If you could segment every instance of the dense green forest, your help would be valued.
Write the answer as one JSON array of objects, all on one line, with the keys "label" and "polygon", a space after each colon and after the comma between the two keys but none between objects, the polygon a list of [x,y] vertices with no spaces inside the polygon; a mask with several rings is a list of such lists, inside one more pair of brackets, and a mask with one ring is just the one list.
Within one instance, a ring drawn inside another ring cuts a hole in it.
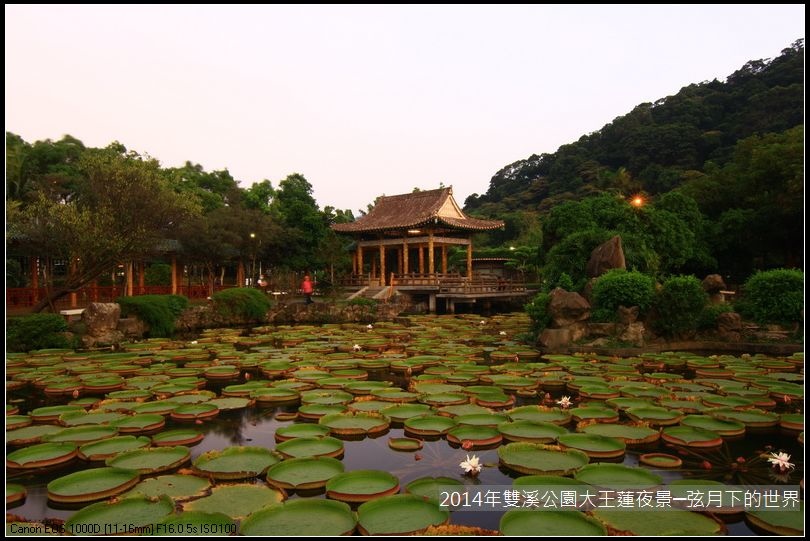
[{"label": "dense green forest", "polygon": [[[739,280],[756,268],[801,265],[803,245],[803,195],[804,41],[799,39],[775,59],[750,61],[723,82],[715,80],[687,86],[674,95],[641,105],[598,130],[549,154],[534,155],[506,166],[493,176],[486,194],[473,194],[465,201],[465,210],[476,215],[505,219],[507,228],[482,240],[491,247],[509,244],[540,248],[533,261],[554,275],[565,250],[586,254],[608,232],[621,232],[630,239],[631,263],[640,270],[659,272],[705,272],[718,270]],[[612,216],[593,214],[594,206],[607,212],[605,193],[626,198],[640,193],[650,205],[633,212],[630,206],[617,203]],[[682,250],[673,256],[672,243],[678,240]],[[673,220],[681,210],[682,224]]]}]

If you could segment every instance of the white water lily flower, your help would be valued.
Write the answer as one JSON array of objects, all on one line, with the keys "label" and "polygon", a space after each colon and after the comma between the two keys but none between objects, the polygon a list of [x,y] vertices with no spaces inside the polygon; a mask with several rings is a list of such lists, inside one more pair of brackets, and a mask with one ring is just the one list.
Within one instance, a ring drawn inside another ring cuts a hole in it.
[{"label": "white water lily flower", "polygon": [[354,344],[353,349],[356,352],[361,350],[362,349],[360,345],[358,344]]},{"label": "white water lily flower", "polygon": [[789,461],[792,455],[782,452],[777,453],[770,453],[771,456],[767,459],[773,466],[775,470],[776,468],[781,472],[785,472],[791,469],[795,468],[795,465]]},{"label": "white water lily flower", "polygon": [[464,469],[465,473],[472,476],[476,476],[481,471],[482,467],[478,457],[475,455],[472,456],[466,455],[466,460],[460,463],[459,466]]},{"label": "white water lily flower", "polygon": [[479,325],[484,325],[487,323],[483,320],[482,319],[479,323]]},{"label": "white water lily flower", "polygon": [[196,340],[194,340],[189,343],[193,345],[199,344],[198,343],[198,341]]},{"label": "white water lily flower", "polygon": [[507,334],[506,331],[500,331],[499,335],[504,336],[508,335]]},{"label": "white water lily flower", "polygon": [[368,324],[366,327],[368,331],[373,330],[373,325],[371,324]]},{"label": "white water lily flower", "polygon": [[556,402],[560,407],[564,409],[569,407],[573,404],[572,403],[569,396],[563,396],[561,399]]}]

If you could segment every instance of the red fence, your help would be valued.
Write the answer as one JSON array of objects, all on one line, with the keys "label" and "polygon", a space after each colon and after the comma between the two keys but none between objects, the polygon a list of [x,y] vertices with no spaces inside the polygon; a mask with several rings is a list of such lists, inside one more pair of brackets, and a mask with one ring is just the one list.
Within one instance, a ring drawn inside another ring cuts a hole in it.
[{"label": "red fence", "polygon": [[[119,286],[98,286],[81,288],[75,292],[75,304],[72,304],[71,294],[55,301],[54,305],[57,310],[86,307],[90,302],[113,302],[119,297],[124,296],[126,288]],[[6,309],[21,309],[33,307],[40,300],[47,296],[47,288],[6,288]],[[178,286],[177,294],[186,296],[190,299],[206,299],[209,295],[208,286],[204,285]],[[134,295],[155,294],[171,294],[171,286],[146,286],[142,287],[134,286]],[[215,292],[232,286],[215,286]]]}]

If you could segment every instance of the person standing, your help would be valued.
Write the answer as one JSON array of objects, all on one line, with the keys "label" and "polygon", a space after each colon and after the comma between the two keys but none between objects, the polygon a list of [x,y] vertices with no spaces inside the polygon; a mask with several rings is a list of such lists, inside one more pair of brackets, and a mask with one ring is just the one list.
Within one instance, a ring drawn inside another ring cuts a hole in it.
[{"label": "person standing", "polygon": [[310,274],[306,274],[301,285],[301,289],[306,298],[306,304],[310,304],[313,303],[312,296],[313,290],[314,292],[313,284],[309,275]]}]

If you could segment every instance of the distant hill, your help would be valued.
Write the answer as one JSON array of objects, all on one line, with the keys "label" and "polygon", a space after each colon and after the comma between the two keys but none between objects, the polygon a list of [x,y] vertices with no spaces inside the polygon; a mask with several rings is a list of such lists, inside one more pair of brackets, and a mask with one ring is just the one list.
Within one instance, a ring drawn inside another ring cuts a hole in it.
[{"label": "distant hill", "polygon": [[644,103],[595,132],[581,137],[578,141],[564,145],[552,154],[533,155],[504,167],[492,177],[488,191],[484,195],[472,194],[465,202],[465,210],[481,216],[501,216],[519,211],[530,214],[543,213],[564,200],[578,200],[599,192],[616,191],[626,194],[642,191],[652,195],[667,192],[722,166],[733,159],[737,142],[755,135],[784,132],[804,123],[804,40],[800,39],[774,59],[750,61],[723,82],[716,80],[686,86],[676,94],[651,103]]}]

